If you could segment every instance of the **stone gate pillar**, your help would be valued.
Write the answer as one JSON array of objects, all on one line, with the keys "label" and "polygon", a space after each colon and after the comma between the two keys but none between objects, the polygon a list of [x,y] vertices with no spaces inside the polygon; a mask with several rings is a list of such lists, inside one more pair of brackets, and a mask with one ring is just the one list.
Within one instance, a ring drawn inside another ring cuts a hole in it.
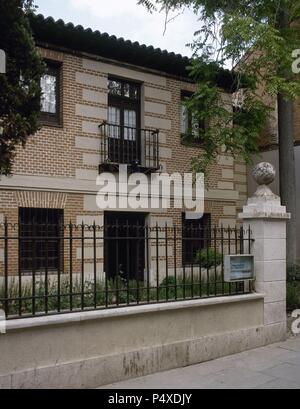
[{"label": "stone gate pillar", "polygon": [[254,240],[253,245],[253,252],[255,259],[255,271],[256,275],[255,290],[257,292],[265,294],[264,309],[265,340],[266,344],[283,340],[286,338],[286,234],[286,223],[290,216],[286,211],[286,207],[281,205],[280,197],[276,196],[268,186],[275,180],[275,169],[271,164],[264,162],[257,165],[253,170],[252,175],[259,186],[253,197],[249,198],[247,204],[243,209],[243,213],[239,216],[243,221],[245,228],[250,226]]}]

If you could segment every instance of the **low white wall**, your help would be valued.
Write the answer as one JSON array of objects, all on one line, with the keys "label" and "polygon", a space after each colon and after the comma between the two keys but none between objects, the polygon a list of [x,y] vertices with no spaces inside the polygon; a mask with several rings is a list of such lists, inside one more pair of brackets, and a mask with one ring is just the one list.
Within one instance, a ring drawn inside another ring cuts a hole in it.
[{"label": "low white wall", "polygon": [[264,296],[260,294],[225,297],[212,299],[150,305],[111,310],[11,321],[7,322],[7,335],[0,335],[0,388],[92,388],[121,380],[144,375],[163,370],[195,364],[281,340],[285,338],[285,326],[277,323],[266,329],[264,325]]}]

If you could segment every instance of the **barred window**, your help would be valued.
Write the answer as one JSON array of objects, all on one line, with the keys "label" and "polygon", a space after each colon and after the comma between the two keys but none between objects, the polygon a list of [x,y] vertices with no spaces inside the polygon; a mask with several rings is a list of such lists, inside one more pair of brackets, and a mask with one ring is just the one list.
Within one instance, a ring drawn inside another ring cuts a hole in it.
[{"label": "barred window", "polygon": [[63,258],[63,241],[61,238],[63,235],[63,210],[57,209],[19,208],[19,218],[20,240],[19,253],[20,251],[20,270],[24,273],[35,271],[37,272],[54,271],[62,270]]}]

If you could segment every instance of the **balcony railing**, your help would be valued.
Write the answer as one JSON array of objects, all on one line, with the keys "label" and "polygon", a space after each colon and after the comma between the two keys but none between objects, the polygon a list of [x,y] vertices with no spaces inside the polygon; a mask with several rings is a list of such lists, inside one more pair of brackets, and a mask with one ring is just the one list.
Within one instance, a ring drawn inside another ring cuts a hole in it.
[{"label": "balcony railing", "polygon": [[148,130],[112,124],[104,121],[100,126],[101,143],[100,152],[101,150],[100,171],[107,170],[108,167],[115,166],[122,164],[126,164],[137,170],[147,172],[155,171],[160,168],[159,159],[159,130]]}]

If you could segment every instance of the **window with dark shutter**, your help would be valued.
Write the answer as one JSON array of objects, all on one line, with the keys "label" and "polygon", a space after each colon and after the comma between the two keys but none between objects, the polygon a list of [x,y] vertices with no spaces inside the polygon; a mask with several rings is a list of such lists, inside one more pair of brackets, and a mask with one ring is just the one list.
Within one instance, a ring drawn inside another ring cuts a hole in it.
[{"label": "window with dark shutter", "polygon": [[203,144],[203,139],[201,133],[205,130],[206,126],[205,122],[203,121],[200,122],[196,120],[194,115],[189,111],[184,103],[192,96],[192,93],[187,92],[182,90],[181,95],[181,134],[183,142],[188,142],[196,144]]}]

